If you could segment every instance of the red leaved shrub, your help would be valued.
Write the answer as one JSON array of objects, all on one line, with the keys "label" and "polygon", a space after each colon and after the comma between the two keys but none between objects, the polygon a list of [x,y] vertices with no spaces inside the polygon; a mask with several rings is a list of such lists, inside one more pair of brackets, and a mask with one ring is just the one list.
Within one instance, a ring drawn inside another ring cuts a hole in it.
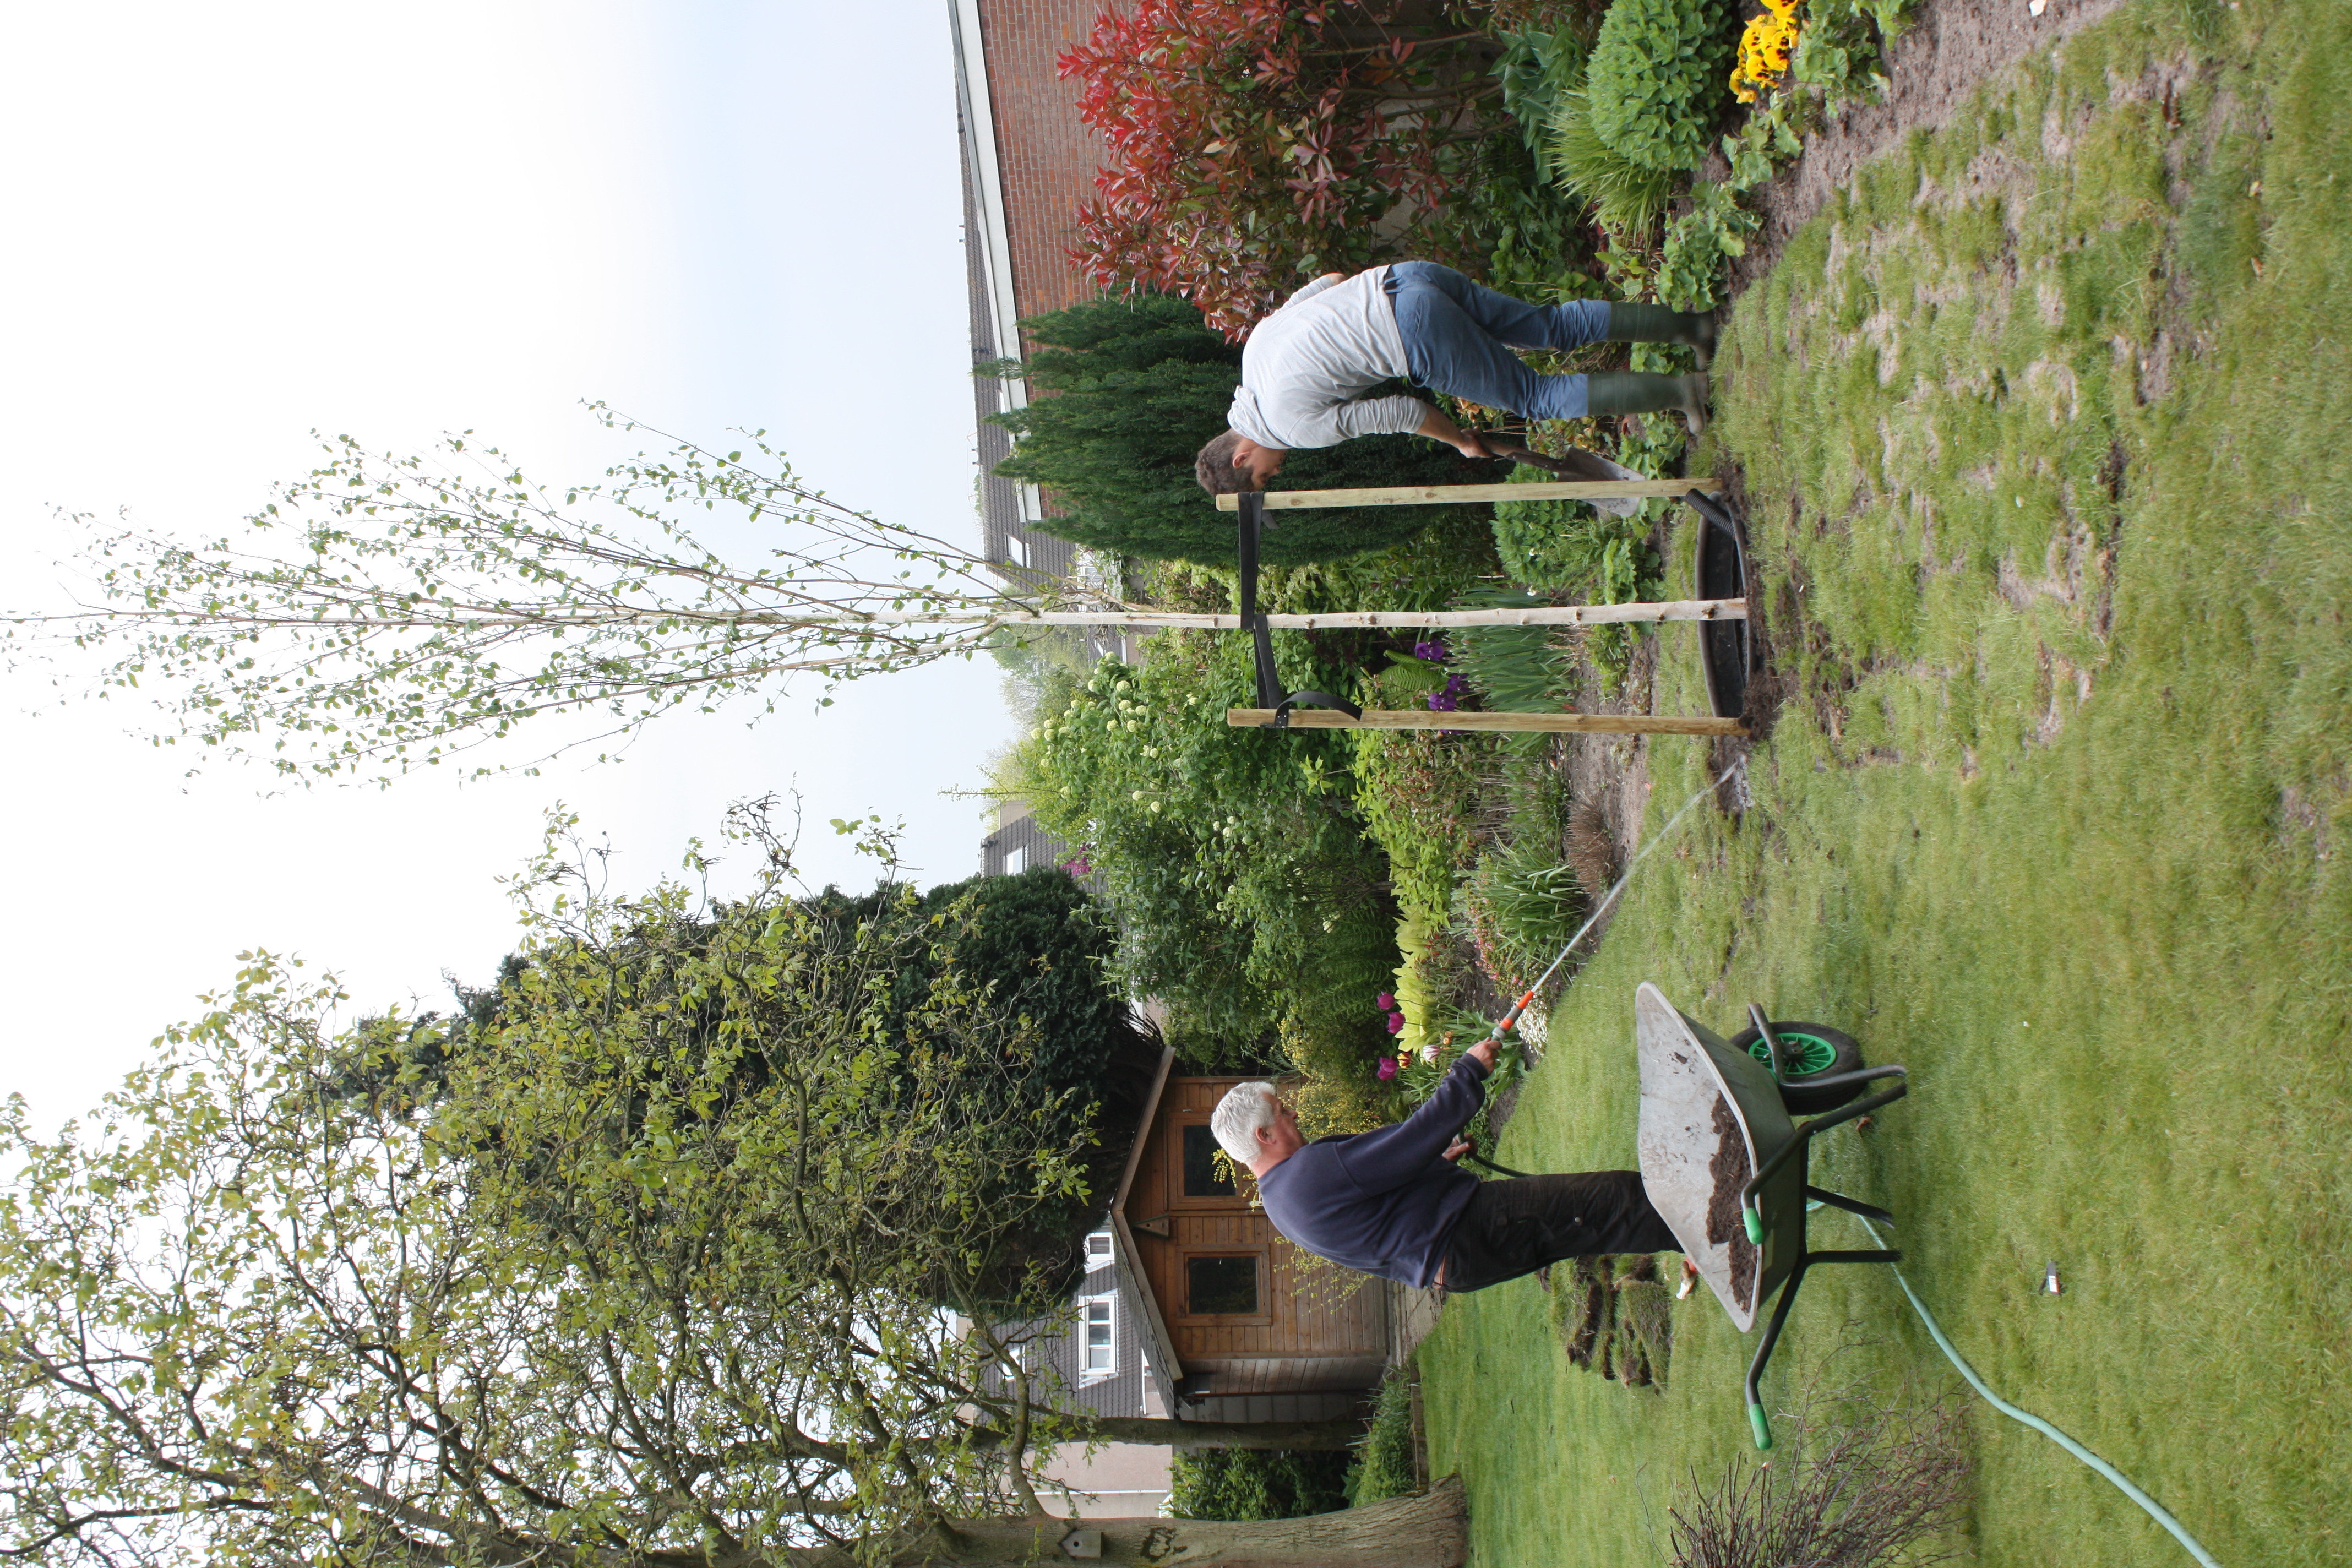
[{"label": "red leaved shrub", "polygon": [[1081,205],[1078,243],[1068,254],[1099,287],[1176,292],[1191,300],[1213,325],[1233,338],[1315,272],[1352,269],[1408,252],[1444,258],[1441,217],[1462,192],[1475,142],[1494,129],[1488,110],[1498,86],[1486,72],[1495,46],[1452,12],[1418,0],[1138,0],[1126,14],[1105,9],[1087,39],[1059,56],[1059,74],[1080,80],[1079,113],[1110,142],[1096,200]]}]

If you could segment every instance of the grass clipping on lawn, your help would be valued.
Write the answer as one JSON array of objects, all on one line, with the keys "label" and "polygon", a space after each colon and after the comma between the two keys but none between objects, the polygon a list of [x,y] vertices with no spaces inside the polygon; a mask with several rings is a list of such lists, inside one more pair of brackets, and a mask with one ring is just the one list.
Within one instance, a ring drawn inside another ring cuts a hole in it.
[{"label": "grass clipping on lawn", "polygon": [[[1496,1157],[1524,1170],[1632,1168],[1640,1107],[1630,999],[1643,980],[1725,1035],[1749,1003],[1849,1028],[1870,1060],[1910,1068],[1909,1098],[1815,1142],[1811,1181],[1892,1210],[1905,1273],[1992,1388],[2069,1432],[2154,1495],[2222,1562],[2318,1568],[2352,1555],[2352,1384],[2340,1371],[2352,1303],[2352,5],[2242,0],[2242,7],[2132,5],[1987,82],[1946,121],[1858,170],[1738,303],[1715,363],[1719,438],[1741,467],[1778,716],[1748,761],[1751,808],[1695,819],[1644,872],[1549,1024],[1554,1048],[1526,1086]],[[1465,1474],[1478,1561],[1651,1568],[1664,1558],[1672,1480],[1748,1458],[1739,1386],[1755,1345],[1706,1294],[1674,1304],[1672,1383],[1636,1400],[1533,1346],[1554,1334],[1538,1287],[1516,1281],[1454,1300],[1419,1353],[1433,1465]],[[2043,1436],[1971,1402],[1963,1441],[1977,1476],[1956,1526],[1985,1563],[2185,1562],[2161,1527]],[[1857,1357],[1884,1387],[1912,1375],[1959,1387],[1883,1268],[1811,1270],[1761,1390],[1778,1413],[1853,1321],[1882,1339]],[[1710,775],[1703,749],[1656,744],[1648,830]],[[1659,638],[1657,710],[1689,712],[1704,700],[1695,639]],[[1811,1224],[1817,1247],[1868,1246],[1850,1219],[1823,1210]],[[1665,558],[1688,560],[1688,519]],[[2065,1293],[2038,1290],[2055,1260]]]}]

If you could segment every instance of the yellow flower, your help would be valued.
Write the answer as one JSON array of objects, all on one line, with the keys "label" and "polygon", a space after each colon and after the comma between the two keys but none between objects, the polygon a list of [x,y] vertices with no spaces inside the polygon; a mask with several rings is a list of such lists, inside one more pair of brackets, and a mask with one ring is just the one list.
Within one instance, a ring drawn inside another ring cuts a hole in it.
[{"label": "yellow flower", "polygon": [[1780,85],[1788,69],[1791,53],[1801,29],[1795,16],[1801,0],[1764,0],[1765,12],[1747,23],[1739,44],[1738,60],[1728,82],[1738,101],[1754,104],[1761,93]]}]

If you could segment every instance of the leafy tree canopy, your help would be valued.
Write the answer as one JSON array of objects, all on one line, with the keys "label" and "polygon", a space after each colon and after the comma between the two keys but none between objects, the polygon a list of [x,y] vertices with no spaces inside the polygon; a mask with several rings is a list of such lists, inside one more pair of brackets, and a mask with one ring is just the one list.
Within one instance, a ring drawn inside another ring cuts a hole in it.
[{"label": "leafy tree canopy", "polygon": [[[723,919],[677,884],[612,899],[561,837],[523,883],[530,942],[460,1048],[430,1057],[413,1048],[432,1031],[398,1016],[339,1029],[340,991],[259,953],[196,1022],[173,1028],[89,1124],[41,1140],[13,1100],[0,1121],[0,1555],[58,1568],[310,1563],[361,1565],[563,1563],[607,1568],[837,1568],[1033,1562],[1057,1534],[1029,1471],[1073,1436],[1335,1447],[1345,1431],[1099,1418],[1059,1410],[1006,1329],[973,1297],[1008,1237],[1084,1183],[1076,1147],[1045,1141],[1014,1084],[1034,1070],[1038,1036],[945,966],[913,995],[895,984],[921,921],[844,920],[766,885]],[[1164,1546],[1190,1560],[1328,1561],[1332,1527],[1259,1539],[1192,1525]],[[1417,1535],[1423,1555],[1460,1547],[1459,1490],[1360,1521],[1365,1543]],[[950,928],[973,923],[969,896],[935,911]]]}]

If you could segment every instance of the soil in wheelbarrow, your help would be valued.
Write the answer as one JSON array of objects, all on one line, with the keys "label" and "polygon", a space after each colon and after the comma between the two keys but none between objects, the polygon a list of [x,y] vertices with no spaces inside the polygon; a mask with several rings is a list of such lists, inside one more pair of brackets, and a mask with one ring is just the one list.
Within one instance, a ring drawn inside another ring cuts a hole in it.
[{"label": "soil in wheelbarrow", "polygon": [[1751,1173],[1744,1137],[1737,1118],[1719,1093],[1713,1106],[1713,1125],[1718,1144],[1708,1166],[1713,1184],[1706,1219],[1706,1237],[1713,1245],[1729,1244],[1730,1281],[1733,1298],[1743,1311],[1752,1310],[1758,1248],[1748,1240],[1741,1211],[1740,1194]]}]

